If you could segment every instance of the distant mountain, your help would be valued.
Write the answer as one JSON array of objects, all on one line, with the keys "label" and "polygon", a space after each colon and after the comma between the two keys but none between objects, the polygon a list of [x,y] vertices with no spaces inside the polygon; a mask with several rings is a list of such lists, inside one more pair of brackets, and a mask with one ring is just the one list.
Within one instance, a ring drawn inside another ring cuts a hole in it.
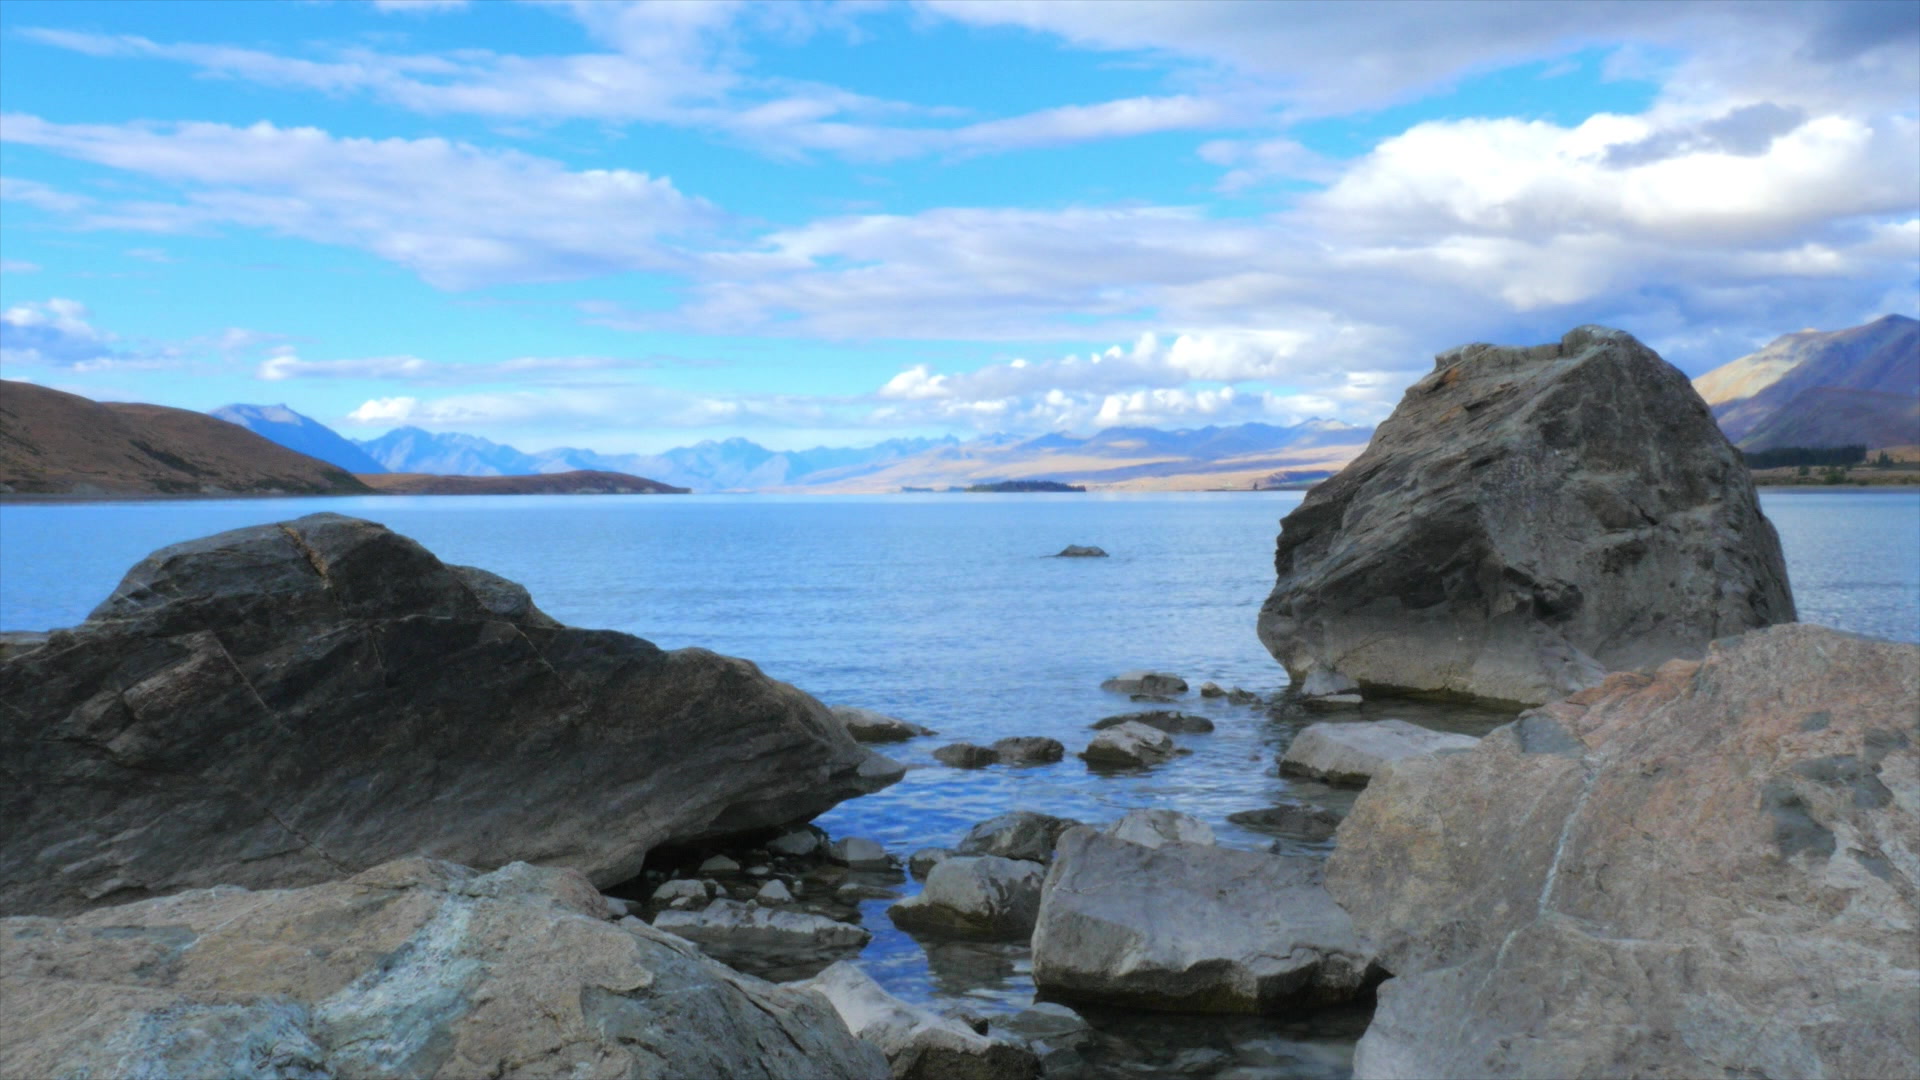
[{"label": "distant mountain", "polygon": [[1870,447],[1920,444],[1920,414],[1912,405],[1920,396],[1920,320],[1890,314],[1861,326],[1833,332],[1805,331],[1782,336],[1759,351],[1733,361],[1693,380],[1729,439],[1747,451],[1795,445],[1824,446],[1864,443]]},{"label": "distant mountain", "polygon": [[388,471],[385,467],[352,442],[322,424],[294,411],[285,405],[234,404],[210,411],[210,415],[245,428],[282,446],[335,465],[353,474],[374,474]]},{"label": "distant mountain", "polygon": [[27,383],[0,380],[0,492],[93,495],[214,494],[368,494],[370,489],[345,471],[327,462],[285,448],[243,427],[197,412],[147,404],[105,403]]},{"label": "distant mountain", "polygon": [[391,494],[459,495],[502,494],[687,494],[689,489],[662,484],[648,478],[613,472],[584,470],[530,475],[498,476],[442,476],[419,474],[382,474],[362,478],[378,491]]},{"label": "distant mountain", "polygon": [[[354,440],[360,449],[389,472],[481,476],[534,474],[543,471],[536,459],[510,446],[495,443],[481,437],[457,433],[434,433],[415,427],[401,427],[372,440]],[[580,466],[567,466],[553,471],[564,471]]]}]

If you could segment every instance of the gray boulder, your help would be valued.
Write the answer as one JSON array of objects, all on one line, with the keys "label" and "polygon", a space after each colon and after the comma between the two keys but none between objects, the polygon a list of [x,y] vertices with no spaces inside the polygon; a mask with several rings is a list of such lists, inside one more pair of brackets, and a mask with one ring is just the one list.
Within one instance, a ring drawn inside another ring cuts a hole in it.
[{"label": "gray boulder", "polygon": [[895,860],[880,844],[861,837],[847,837],[833,842],[828,849],[829,861],[858,870],[888,869],[895,865]]},{"label": "gray boulder", "polygon": [[1360,690],[1359,684],[1352,679],[1337,672],[1317,667],[1308,671],[1298,682],[1296,688],[1299,695],[1303,697],[1320,697],[1350,694]]},{"label": "gray boulder", "polygon": [[936,847],[918,849],[910,855],[908,862],[909,872],[914,879],[924,880],[933,867],[946,860],[953,857],[955,853],[951,849]]},{"label": "gray boulder", "polygon": [[816,854],[823,845],[820,834],[812,828],[794,829],[777,837],[767,843],[768,850],[776,855],[793,858],[805,857]]},{"label": "gray boulder", "polygon": [[993,749],[966,742],[961,742],[940,747],[934,750],[932,755],[936,761],[953,768],[970,769],[983,768],[1000,762],[999,754]]},{"label": "gray boulder", "polygon": [[1058,740],[1037,736],[1016,736],[997,740],[990,746],[999,763],[1017,765],[1044,764],[1061,761],[1064,756],[1064,747]]},{"label": "gray boulder", "polygon": [[1022,810],[1000,815],[972,827],[953,850],[956,855],[990,855],[1045,863],[1051,861],[1055,844],[1062,833],[1083,823],[1076,820]]},{"label": "gray boulder", "polygon": [[665,882],[655,889],[651,897],[652,902],[659,905],[669,905],[681,908],[696,904],[704,905],[712,894],[704,881],[689,879],[678,879]]},{"label": "gray boulder", "polygon": [[1320,882],[1320,862],[1181,842],[1151,847],[1077,828],[1064,835],[1044,885],[1038,921],[1032,938],[1034,982],[1050,998],[1179,1012],[1256,1013],[1339,1003],[1357,996],[1375,976],[1371,951]]},{"label": "gray boulder", "polygon": [[1597,683],[1605,671],[1650,666],[1674,657],[1698,657],[1710,640],[1796,617],[1778,539],[1759,507],[1747,469],[1685,376],[1625,332],[1587,325],[1552,344],[1527,348],[1468,345],[1439,355],[1433,373],[1412,386],[1361,457],[1317,487],[1283,521],[1276,552],[1277,585],[1258,618],[1260,639],[1298,681],[1317,669],[1346,676],[1368,691],[1433,693],[1506,704],[1535,705]]},{"label": "gray boulder", "polygon": [[0,793],[0,911],[58,913],[209,885],[288,886],[335,879],[416,852],[486,868],[525,858],[578,869],[602,887],[635,877],[649,849],[666,842],[702,846],[814,816],[846,798],[891,784],[902,768],[856,744],[818,701],[740,661],[695,648],[668,652],[629,634],[556,626],[491,577],[448,567],[419,545],[373,522],[322,513],[290,522],[247,528],[162,549],[135,566],[84,623],[0,662],[0,755],[9,765]]},{"label": "gray boulder", "polygon": [[882,1053],[854,1037],[824,997],[739,975],[682,941],[631,918],[609,923],[601,898],[579,872],[514,864],[485,875],[450,864],[411,858],[373,868],[348,879],[302,889],[258,892],[232,887],[198,890],[67,918],[19,917],[0,920],[0,971],[5,971],[5,1008],[0,1010],[0,1075],[11,1077],[242,1077],[283,1080],[347,1077],[721,1076],[778,1080],[801,1076],[880,1080],[890,1074]]},{"label": "gray boulder", "polygon": [[1140,723],[1171,734],[1210,733],[1215,730],[1215,724],[1207,717],[1170,710],[1154,710],[1109,716],[1093,723],[1090,727],[1095,730],[1103,730],[1131,722]]},{"label": "gray boulder", "polygon": [[1323,722],[1309,725],[1294,738],[1280,764],[1281,772],[1303,775],[1340,784],[1365,784],[1406,758],[1434,753],[1472,749],[1480,740],[1472,736],[1434,731],[1404,721],[1394,719],[1368,722]]},{"label": "gray boulder", "polygon": [[1212,845],[1216,842],[1213,831],[1207,823],[1189,815],[1166,809],[1137,809],[1128,812],[1117,822],[1106,830],[1108,836],[1149,847],[1159,847],[1169,843],[1182,843]]},{"label": "gray boulder", "polygon": [[1108,553],[1096,546],[1069,545],[1054,556],[1065,558],[1103,558],[1108,557]]},{"label": "gray boulder", "polygon": [[1616,673],[1598,687],[1532,712],[1487,736],[1474,751],[1405,760],[1359,796],[1327,868],[1328,886],[1393,971],[1354,1062],[1357,1076],[1911,1077],[1920,1067],[1920,648],[1791,624],[1712,645],[1703,661],[1672,661],[1649,673]]},{"label": "gray boulder", "polygon": [[890,906],[888,916],[901,929],[929,935],[1023,941],[1031,934],[1036,919],[1045,869],[1040,863],[989,856],[960,856],[943,860],[930,869],[922,892]]},{"label": "gray boulder", "polygon": [[849,1031],[883,1052],[896,1080],[1032,1080],[1039,1075],[1039,1064],[1033,1052],[1020,1043],[981,1034],[959,1019],[943,1017],[891,995],[852,963],[840,961],[808,980],[787,985],[817,993],[829,1002]]},{"label": "gray boulder", "polygon": [[754,898],[756,902],[762,905],[780,905],[792,902],[794,898],[792,892],[785,882],[775,879],[767,882],[758,889]]},{"label": "gray boulder", "polygon": [[914,737],[936,735],[937,731],[869,709],[850,706],[833,706],[830,712],[845,725],[852,738],[861,743],[885,743],[906,741]]},{"label": "gray boulder", "polygon": [[1171,736],[1158,729],[1136,721],[1127,721],[1099,732],[1079,756],[1092,767],[1114,769],[1144,768],[1163,763],[1175,756],[1177,749]]},{"label": "gray boulder", "polygon": [[1175,675],[1142,671],[1131,671],[1101,682],[1101,690],[1132,695],[1174,695],[1187,693],[1188,685],[1184,679]]},{"label": "gray boulder", "polygon": [[815,914],[763,908],[721,897],[700,911],[665,910],[654,919],[653,927],[693,942],[722,961],[741,954],[792,953],[807,954],[857,950],[871,940],[871,933],[861,927]]}]

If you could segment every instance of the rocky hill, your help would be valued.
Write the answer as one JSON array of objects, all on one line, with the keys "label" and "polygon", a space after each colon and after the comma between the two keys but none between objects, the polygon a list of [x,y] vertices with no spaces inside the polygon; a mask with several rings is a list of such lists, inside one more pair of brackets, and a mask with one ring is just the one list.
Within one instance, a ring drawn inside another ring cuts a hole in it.
[{"label": "rocky hill", "polygon": [[233,404],[212,411],[210,415],[244,427],[283,446],[319,459],[355,474],[382,473],[390,471],[354,443],[323,424],[293,410],[284,404],[272,405]]},{"label": "rocky hill", "polygon": [[1832,332],[1806,331],[1784,335],[1755,353],[1740,358],[1695,379],[1693,383],[1729,439],[1745,451],[1787,446],[1824,446],[1863,443],[1870,447],[1899,446],[1920,442],[1920,321],[1900,315],[1889,315],[1857,327]]},{"label": "rocky hill", "polygon": [[110,495],[221,494],[367,494],[370,489],[345,470],[287,448],[232,423],[193,411],[144,404],[104,403],[28,383],[0,380],[0,493]]},{"label": "rocky hill", "polygon": [[610,471],[577,470],[563,473],[505,476],[452,476],[386,473],[361,475],[358,479],[377,491],[391,494],[440,495],[561,494],[687,494],[689,489],[665,484],[643,477]]}]

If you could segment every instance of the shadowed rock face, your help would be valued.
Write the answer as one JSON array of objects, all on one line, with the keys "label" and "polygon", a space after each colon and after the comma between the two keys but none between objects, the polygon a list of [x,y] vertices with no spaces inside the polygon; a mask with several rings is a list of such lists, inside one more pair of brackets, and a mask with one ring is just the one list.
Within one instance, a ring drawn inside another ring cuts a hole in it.
[{"label": "shadowed rock face", "polygon": [[17,917],[0,920],[0,962],[7,1008],[0,1011],[0,1073],[10,1077],[249,1077],[264,1080],[329,1080],[334,1077],[470,1077],[643,1076],[886,1080],[890,1070],[879,1051],[853,1037],[824,997],[740,975],[635,918],[609,923],[603,898],[576,872],[513,864],[485,876],[455,865],[411,858],[383,865],[345,880],[298,890],[203,889],[64,919]]},{"label": "shadowed rock face", "polygon": [[1405,759],[1367,788],[1340,829],[1326,884],[1392,973],[1354,1064],[1359,1078],[1528,1076],[1905,1077],[1920,1071],[1920,648],[1794,624],[1714,644],[1703,661],[1673,660],[1651,673],[1614,673],[1599,687],[1523,715],[1467,752]]},{"label": "shadowed rock face", "polygon": [[290,886],[337,878],[404,855],[423,854],[486,868],[517,860],[577,868],[601,886],[632,877],[653,845],[702,842],[803,819],[899,778],[900,767],[858,746],[820,703],[743,661],[692,648],[669,652],[628,634],[567,628],[539,612],[521,586],[484,572],[446,566],[418,544],[371,522],[323,513],[286,523],[243,529],[162,549],[137,565],[86,622],[0,660],[0,818],[0,912],[57,913],[208,885]]},{"label": "shadowed rock face", "polygon": [[1521,349],[1472,344],[1440,355],[1433,373],[1414,385],[1359,459],[1312,491],[1283,522],[1276,553],[1277,585],[1258,618],[1260,639],[1298,681],[1317,671],[1338,672],[1370,691],[1432,693],[1518,705],[1539,704],[1596,683],[1606,670],[1648,667],[1674,657],[1698,657],[1708,641],[1796,617],[1777,535],[1761,513],[1747,470],[1683,375],[1623,331],[1583,326],[1554,344]]}]

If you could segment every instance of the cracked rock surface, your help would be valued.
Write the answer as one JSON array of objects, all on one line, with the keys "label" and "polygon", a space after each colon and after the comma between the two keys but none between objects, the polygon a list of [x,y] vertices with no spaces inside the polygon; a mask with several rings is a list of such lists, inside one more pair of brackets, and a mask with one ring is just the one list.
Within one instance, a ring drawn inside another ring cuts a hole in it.
[{"label": "cracked rock surface", "polygon": [[744,661],[697,649],[666,651],[630,634],[565,627],[537,610],[523,587],[488,572],[446,565],[417,543],[370,521],[322,513],[289,522],[246,528],[161,549],[136,565],[85,622],[0,658],[0,913],[58,914],[206,886],[287,887],[334,879],[416,853],[489,869],[517,860],[576,868],[601,887],[633,877],[649,849],[664,842],[697,844],[801,820],[898,779],[902,768],[856,744],[823,704]]},{"label": "cracked rock surface", "polygon": [[882,1053],[851,1035],[826,998],[739,974],[701,955],[693,946],[631,918],[607,922],[603,899],[578,872],[513,864],[488,874],[433,860],[407,858],[344,880],[298,890],[203,889],[63,919],[21,916],[0,920],[0,974],[9,1008],[0,1011],[0,1076],[245,1077],[267,1080],[383,1078],[722,1076],[756,1080],[884,1080],[891,1075]]},{"label": "cracked rock surface", "polygon": [[1519,1076],[1909,1077],[1920,1074],[1920,677],[1920,648],[1791,624],[1713,644],[1702,661],[1673,660],[1648,673],[1614,673],[1601,686],[1525,714],[1467,752],[1407,758],[1367,788],[1339,829],[1326,884],[1392,973],[1354,1062],[1360,1079]]}]

